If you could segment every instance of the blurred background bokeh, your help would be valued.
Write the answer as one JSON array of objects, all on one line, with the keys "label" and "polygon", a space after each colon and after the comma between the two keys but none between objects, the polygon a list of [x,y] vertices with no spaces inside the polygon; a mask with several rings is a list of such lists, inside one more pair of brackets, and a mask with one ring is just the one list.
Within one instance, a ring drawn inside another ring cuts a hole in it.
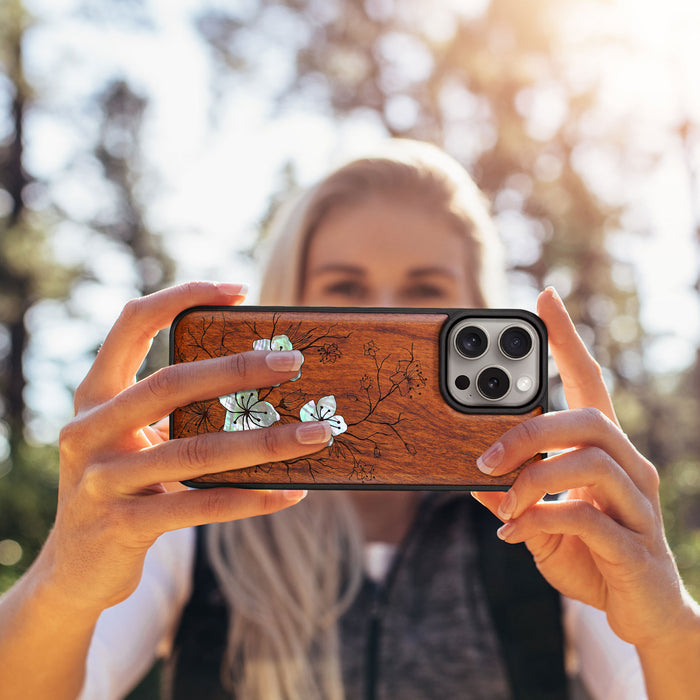
[{"label": "blurred background bokeh", "polygon": [[[366,151],[389,134],[432,140],[462,162],[493,202],[493,213],[507,248],[512,304],[532,309],[537,290],[553,283],[565,300],[583,336],[604,367],[624,430],[661,471],[666,526],[680,569],[696,597],[700,596],[700,216],[700,5],[693,0],[229,0],[0,0],[0,593],[30,564],[46,535],[55,511],[58,431],[72,414],[71,395],[125,300],[187,278],[246,281],[257,295],[255,253],[275,205],[296,187],[306,185],[343,160]],[[167,362],[166,339],[160,338],[144,371]],[[551,400],[560,407],[563,400],[555,385]]]}]

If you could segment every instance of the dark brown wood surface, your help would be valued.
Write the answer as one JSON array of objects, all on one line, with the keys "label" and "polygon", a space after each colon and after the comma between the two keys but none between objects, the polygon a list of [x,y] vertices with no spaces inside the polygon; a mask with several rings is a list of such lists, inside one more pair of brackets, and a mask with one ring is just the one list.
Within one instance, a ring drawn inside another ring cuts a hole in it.
[{"label": "dark brown wood surface", "polygon": [[[507,488],[517,474],[494,478],[483,475],[476,467],[476,460],[506,429],[542,411],[541,407],[522,415],[465,414],[450,407],[439,390],[439,334],[447,315],[415,313],[315,313],[308,311],[273,312],[241,308],[229,310],[195,310],[179,320],[172,334],[174,362],[195,361],[258,348],[289,346],[302,352],[305,359],[299,379],[271,388],[259,388],[257,399],[241,399],[241,410],[235,414],[238,423],[246,424],[245,407],[267,410],[266,403],[274,407],[281,423],[298,422],[304,405],[332,395],[336,404],[335,416],[327,418],[332,425],[340,425],[339,415],[347,428],[334,437],[332,445],[309,457],[202,476],[192,484],[255,484],[274,486],[377,488],[392,486],[411,488]],[[228,411],[216,397],[175,410],[172,417],[172,437],[184,437],[223,429]],[[236,396],[228,402],[236,405]]]}]

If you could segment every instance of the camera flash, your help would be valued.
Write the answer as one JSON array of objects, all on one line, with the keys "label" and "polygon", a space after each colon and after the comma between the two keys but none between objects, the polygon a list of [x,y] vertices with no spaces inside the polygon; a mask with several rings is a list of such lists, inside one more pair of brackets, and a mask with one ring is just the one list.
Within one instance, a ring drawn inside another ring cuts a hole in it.
[{"label": "camera flash", "polygon": [[526,392],[531,389],[533,384],[533,380],[528,376],[521,376],[517,381],[516,386],[518,390],[522,392]]}]

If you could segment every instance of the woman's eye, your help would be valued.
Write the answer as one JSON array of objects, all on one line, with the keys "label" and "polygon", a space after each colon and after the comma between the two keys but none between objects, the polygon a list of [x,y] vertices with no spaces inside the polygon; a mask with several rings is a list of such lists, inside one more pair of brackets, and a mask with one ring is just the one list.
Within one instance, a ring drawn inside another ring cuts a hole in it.
[{"label": "woman's eye", "polygon": [[362,283],[352,280],[343,280],[327,285],[324,291],[328,295],[346,298],[359,299],[363,299],[367,293],[366,287]]},{"label": "woman's eye", "polygon": [[429,284],[416,284],[407,289],[404,295],[407,299],[438,299],[447,298],[449,294],[447,290],[437,285]]}]

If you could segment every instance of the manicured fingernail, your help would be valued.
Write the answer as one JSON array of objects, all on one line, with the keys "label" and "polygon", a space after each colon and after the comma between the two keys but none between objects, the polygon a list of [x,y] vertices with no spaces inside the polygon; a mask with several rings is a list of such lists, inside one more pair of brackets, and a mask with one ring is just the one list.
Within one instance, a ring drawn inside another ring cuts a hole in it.
[{"label": "manicured fingernail", "polygon": [[270,369],[277,371],[294,371],[299,370],[304,360],[303,354],[299,350],[283,351],[272,350],[266,355],[265,362]]},{"label": "manicured fingernail", "polygon": [[498,508],[498,515],[504,520],[510,520],[517,507],[517,497],[512,488],[507,494],[506,497]]},{"label": "manicured fingernail", "polygon": [[307,490],[286,490],[282,492],[285,499],[293,502],[297,502],[301,500],[307,496],[308,492]]},{"label": "manicured fingernail", "polygon": [[484,474],[490,474],[501,464],[504,454],[504,450],[503,446],[500,442],[496,442],[482,455],[477,460],[477,466]]},{"label": "manicured fingernail", "polygon": [[225,295],[230,296],[243,296],[247,295],[248,291],[248,285],[244,284],[236,284],[219,282],[215,284],[218,291]]},{"label": "manicured fingernail", "polygon": [[302,444],[319,444],[328,443],[331,437],[331,432],[330,425],[324,421],[319,422],[301,423],[296,430],[296,437],[298,442]]},{"label": "manicured fingernail", "polygon": [[555,301],[559,304],[563,306],[563,302],[559,294],[556,289],[552,286],[551,285],[546,288],[546,289],[550,291],[553,299]]},{"label": "manicured fingernail", "polygon": [[500,540],[506,541],[509,535],[512,535],[515,529],[515,525],[511,522],[507,522],[498,529],[496,534]]}]

